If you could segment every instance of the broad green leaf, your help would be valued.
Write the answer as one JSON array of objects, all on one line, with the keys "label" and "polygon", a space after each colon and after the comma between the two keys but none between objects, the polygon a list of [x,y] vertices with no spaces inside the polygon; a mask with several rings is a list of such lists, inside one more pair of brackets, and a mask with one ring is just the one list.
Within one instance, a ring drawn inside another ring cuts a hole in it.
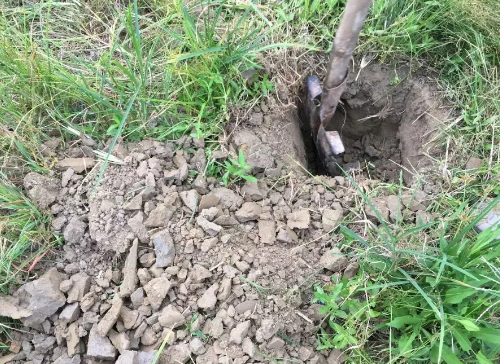
[{"label": "broad green leaf", "polygon": [[480,330],[480,329],[473,321],[465,319],[460,319],[462,320],[455,320],[458,322],[462,324],[467,331],[476,332]]},{"label": "broad green leaf", "polygon": [[344,311],[340,310],[339,310],[335,312],[335,316],[343,319],[347,319],[347,315]]},{"label": "broad green leaf", "polygon": [[406,357],[410,356],[413,346],[412,344],[416,336],[414,332],[412,335],[406,335],[406,334],[401,336],[398,341],[398,345],[399,355]]},{"label": "broad green leaf", "polygon": [[478,359],[478,364],[494,364],[491,360],[486,357],[480,350],[476,355],[477,361]]},{"label": "broad green leaf", "polygon": [[464,299],[473,295],[478,292],[477,291],[477,290],[470,288],[460,287],[456,287],[450,289],[446,291],[445,296],[444,303],[447,304],[456,304],[461,303]]},{"label": "broad green leaf", "polygon": [[449,346],[445,345],[443,345],[442,352],[442,359],[443,359],[445,363],[450,364],[462,364],[462,363],[458,357],[456,355],[451,349]]},{"label": "broad green leaf", "polygon": [[482,328],[472,334],[472,336],[476,337],[476,338],[486,342],[496,344],[500,343],[500,331],[499,329],[487,328]]},{"label": "broad green leaf", "polygon": [[386,325],[397,329],[401,329],[403,326],[417,324],[422,322],[422,318],[416,316],[412,316],[408,315],[407,316],[403,316],[397,317]]},{"label": "broad green leaf", "polygon": [[453,336],[460,346],[465,352],[469,352],[471,349],[471,343],[466,333],[465,333],[461,330],[455,327],[451,328]]}]

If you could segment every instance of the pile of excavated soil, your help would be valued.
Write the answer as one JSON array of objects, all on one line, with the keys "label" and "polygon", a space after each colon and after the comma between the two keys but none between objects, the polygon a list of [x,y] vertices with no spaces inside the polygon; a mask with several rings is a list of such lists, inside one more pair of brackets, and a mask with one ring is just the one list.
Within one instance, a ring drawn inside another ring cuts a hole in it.
[{"label": "pile of excavated soil", "polygon": [[[11,353],[0,359],[4,363],[122,363],[149,364],[164,340],[168,342],[158,363],[260,363],[275,357],[299,363],[342,363],[344,354],[336,350],[317,352],[317,331],[324,319],[319,312],[320,304],[312,304],[313,286],[331,283],[332,275],[354,277],[358,268],[355,257],[342,247],[342,238],[333,231],[348,213],[360,213],[354,202],[355,190],[344,176],[311,178],[300,172],[296,162],[306,164],[307,157],[302,143],[295,109],[278,110],[263,105],[251,112],[243,124],[231,129],[227,151],[244,150],[260,182],[239,184],[226,188],[216,179],[203,177],[207,161],[203,141],[189,137],[166,143],[147,140],[131,145],[118,144],[112,152],[121,164],[110,164],[96,188],[101,162],[94,159],[91,140],[83,140],[69,149],[61,149],[55,139],[42,146],[47,156],[58,156],[61,174],[49,177],[31,173],[24,178],[24,186],[34,202],[54,215],[53,231],[64,236],[65,243],[53,266],[36,279],[25,284],[10,296],[0,295],[0,315],[20,319],[26,328],[12,332]],[[401,202],[397,196],[376,197],[373,202],[385,219],[420,223],[432,217],[425,211],[430,198],[421,190],[413,197],[405,195]],[[211,157],[222,163],[228,155],[219,151]],[[375,213],[367,208],[366,217],[375,222]],[[358,175],[358,183],[373,183]]]}]

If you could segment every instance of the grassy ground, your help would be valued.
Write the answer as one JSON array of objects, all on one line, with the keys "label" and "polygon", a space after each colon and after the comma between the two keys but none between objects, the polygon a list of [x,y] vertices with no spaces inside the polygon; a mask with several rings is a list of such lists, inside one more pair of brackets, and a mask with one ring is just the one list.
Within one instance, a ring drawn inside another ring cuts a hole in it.
[{"label": "grassy ground", "polygon": [[[212,1],[191,3],[188,12],[180,1],[150,0],[108,2],[103,0],[36,1],[4,0],[0,6],[0,214],[0,289],[5,292],[26,278],[33,264],[56,239],[48,231],[48,214],[33,207],[18,188],[25,171],[49,172],[54,161],[41,157],[39,145],[55,133],[61,133],[67,143],[72,137],[67,128],[75,128],[97,139],[121,137],[131,140],[152,137],[163,140],[190,133],[206,139],[210,149],[216,148],[218,138],[233,109],[243,107],[273,91],[273,80],[265,74],[249,88],[245,81],[245,70],[261,69],[267,58],[279,59],[292,51],[306,62],[315,50],[328,50],[345,1],[292,0],[284,2]],[[358,344],[347,341],[354,362],[374,362],[382,354],[392,362],[496,362],[499,349],[491,343],[498,333],[491,330],[478,338],[476,327],[459,320],[471,321],[480,329],[492,329],[498,314],[499,257],[491,252],[498,248],[489,236],[478,236],[468,228],[472,220],[470,204],[498,193],[500,90],[498,70],[500,53],[500,19],[496,15],[498,0],[471,1],[376,0],[362,35],[357,55],[374,55],[378,61],[397,64],[399,59],[432,68],[444,87],[445,92],[461,113],[443,136],[443,145],[448,148],[447,158],[439,161],[443,179],[441,190],[430,209],[441,216],[444,223],[418,229],[418,234],[405,225],[387,227],[387,231],[373,235],[370,245],[379,246],[392,245],[408,236],[428,236],[433,249],[421,252],[426,257],[421,261],[414,252],[400,252],[390,270],[371,272],[371,284],[384,288],[372,295],[381,320],[411,316],[424,309],[428,316],[420,324],[416,320],[373,328],[373,317],[349,318],[346,324]],[[491,279],[475,287],[476,291],[457,303],[448,303],[443,295],[454,284],[470,284],[465,273]],[[465,162],[472,155],[483,158],[483,166],[472,173],[464,171]],[[403,311],[397,303],[408,302],[408,296],[417,311]],[[322,345],[339,346],[334,336],[328,335]],[[433,275],[442,278],[447,285],[425,279]],[[345,293],[326,292],[332,302]],[[345,233],[358,244],[362,238]],[[366,285],[367,275],[356,281]],[[391,284],[401,281],[411,282],[400,286]],[[366,271],[372,266],[367,258]],[[213,169],[221,175],[226,171]]]}]

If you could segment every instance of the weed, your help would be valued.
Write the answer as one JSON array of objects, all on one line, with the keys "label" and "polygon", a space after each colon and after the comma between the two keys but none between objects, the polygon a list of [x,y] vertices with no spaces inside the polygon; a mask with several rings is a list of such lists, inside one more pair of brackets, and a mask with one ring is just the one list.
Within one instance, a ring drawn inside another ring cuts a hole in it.
[{"label": "weed", "polygon": [[226,170],[222,176],[222,180],[225,186],[234,183],[242,179],[251,182],[257,182],[257,179],[253,176],[247,173],[247,171],[250,171],[252,167],[246,163],[244,152],[240,148],[238,156],[238,160],[230,158],[224,162],[224,166]]},{"label": "weed", "polygon": [[[315,300],[323,305],[322,312],[328,315],[328,324],[333,333],[322,330],[319,348],[350,348],[359,356],[374,358],[385,358],[385,362],[393,363],[403,361],[409,363],[423,362],[444,363],[474,362],[483,363],[497,362],[500,358],[498,320],[500,296],[500,284],[498,267],[500,263],[500,242],[497,238],[498,232],[493,227],[478,234],[472,232],[475,225],[499,200],[498,196],[478,216],[466,218],[467,223],[459,230],[454,229],[459,226],[466,203],[462,204],[453,214],[444,218],[440,224],[432,223],[404,229],[396,235],[381,219],[382,231],[375,227],[374,241],[370,243],[343,225],[341,232],[346,239],[346,244],[354,248],[359,243],[361,273],[355,279],[338,281],[334,286],[316,287]],[[422,251],[400,248],[400,242],[425,233],[431,228],[436,243]],[[369,202],[368,196],[362,195]]]},{"label": "weed", "polygon": [[263,286],[258,284],[255,282],[250,280],[243,276],[239,276],[240,279],[244,282],[248,284],[252,287],[257,291],[259,295],[266,295],[270,290],[270,288],[263,287]]},{"label": "weed", "polygon": [[199,313],[195,313],[191,318],[190,321],[185,324],[186,328],[187,331],[189,335],[198,337],[204,341],[207,341],[209,337],[202,332],[201,330],[197,329],[198,330],[193,330],[193,325],[199,317]]}]

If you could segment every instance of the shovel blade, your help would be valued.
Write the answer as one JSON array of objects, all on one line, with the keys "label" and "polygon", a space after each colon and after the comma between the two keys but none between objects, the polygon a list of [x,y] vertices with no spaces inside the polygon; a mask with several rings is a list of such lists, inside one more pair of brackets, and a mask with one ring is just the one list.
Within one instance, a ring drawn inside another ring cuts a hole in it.
[{"label": "shovel blade", "polygon": [[326,131],[321,122],[320,113],[320,107],[321,97],[323,92],[319,80],[316,76],[309,76],[306,81],[307,97],[305,105],[305,117],[308,119],[304,121],[309,123],[313,140],[315,144],[319,161],[329,175],[340,175],[341,171],[337,163],[337,158],[346,151],[338,132],[334,131]]}]

